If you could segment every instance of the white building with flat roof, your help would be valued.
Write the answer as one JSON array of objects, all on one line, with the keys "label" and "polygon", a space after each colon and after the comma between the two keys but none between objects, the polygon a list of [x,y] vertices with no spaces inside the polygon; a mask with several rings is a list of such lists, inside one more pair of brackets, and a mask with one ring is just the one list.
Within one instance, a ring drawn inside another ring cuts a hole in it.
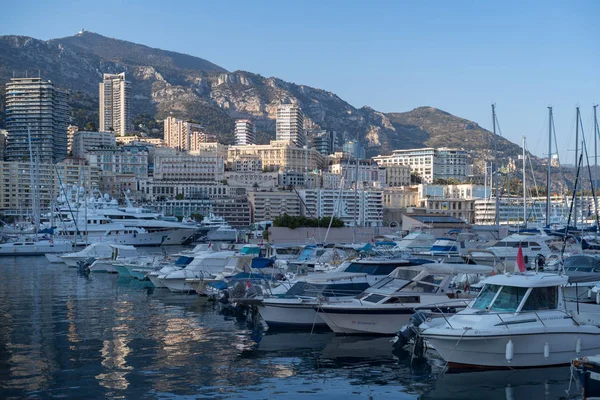
[{"label": "white building with flat roof", "polygon": [[90,149],[102,146],[116,146],[116,140],[115,135],[111,132],[78,131],[73,135],[72,150],[73,156],[79,158],[85,158]]},{"label": "white building with flat roof", "polygon": [[302,215],[309,217],[314,217],[318,218],[335,216],[343,220],[346,226],[382,226],[383,222],[383,191],[377,191],[333,190],[317,189],[305,189],[297,191],[302,199]]}]

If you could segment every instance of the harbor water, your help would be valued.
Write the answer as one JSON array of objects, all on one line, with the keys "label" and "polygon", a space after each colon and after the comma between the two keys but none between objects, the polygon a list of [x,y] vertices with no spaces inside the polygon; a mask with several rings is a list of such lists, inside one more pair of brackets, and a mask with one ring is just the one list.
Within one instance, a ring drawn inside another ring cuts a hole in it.
[{"label": "harbor water", "polygon": [[[208,302],[195,295],[172,294],[167,289],[156,289],[149,283],[107,274],[83,275],[61,264],[49,264],[44,257],[0,258],[0,398],[60,398],[261,399],[285,398],[370,399],[566,399],[570,381],[569,367],[526,370],[478,372],[455,374],[444,374],[444,361],[428,350],[426,362],[411,363],[409,353],[393,352],[390,338],[342,337],[320,332],[269,332],[258,322],[242,316],[228,315],[219,303]],[[577,393],[576,382],[571,382],[571,396]]]}]

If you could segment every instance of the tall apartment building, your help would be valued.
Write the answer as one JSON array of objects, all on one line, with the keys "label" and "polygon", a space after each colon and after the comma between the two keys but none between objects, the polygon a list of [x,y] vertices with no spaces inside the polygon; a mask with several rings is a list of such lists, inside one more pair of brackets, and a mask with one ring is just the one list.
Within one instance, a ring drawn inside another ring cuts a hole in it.
[{"label": "tall apartment building", "polygon": [[198,150],[200,143],[206,143],[206,135],[201,124],[190,121],[185,121],[172,117],[167,117],[164,121],[164,140],[165,146],[185,151]]},{"label": "tall apartment building", "polygon": [[12,78],[6,86],[6,126],[8,131],[6,153],[6,160],[11,161],[26,161],[30,160],[28,129],[30,130],[32,147],[39,156],[40,162],[55,163],[67,157],[67,132],[69,109],[67,103],[67,94],[53,85],[51,81],[44,81],[40,78]]},{"label": "tall apartment building", "polygon": [[239,119],[235,121],[235,144],[238,145],[254,144],[255,142],[256,129],[254,124],[251,120],[247,119]]},{"label": "tall apartment building", "polygon": [[390,156],[377,156],[372,158],[380,165],[385,167],[393,165],[407,165],[411,168],[411,172],[418,173],[425,183],[432,183],[438,179],[456,179],[460,181],[466,178],[467,174],[467,154],[466,150],[445,148],[424,148],[422,149],[394,150]]},{"label": "tall apartment building", "polygon": [[112,131],[119,136],[124,136],[133,130],[131,119],[131,103],[130,82],[125,80],[125,72],[118,74],[103,74],[103,80],[99,85],[99,101],[100,107],[99,120],[100,124],[99,131]]},{"label": "tall apartment building", "polygon": [[253,222],[271,221],[277,217],[286,214],[290,216],[301,216],[301,208],[299,196],[294,192],[272,192],[248,192],[248,199],[252,207],[253,213]]},{"label": "tall apartment building", "polygon": [[[357,180],[359,189],[368,188],[382,188],[386,186],[386,168],[381,167],[371,160],[358,160],[358,169],[357,166],[357,161],[354,159],[337,159],[329,167],[329,171],[328,172],[340,175],[344,180],[344,188],[348,188],[355,187]],[[358,180],[356,177],[358,171]]]},{"label": "tall apartment building", "polygon": [[0,129],[0,161],[3,161],[5,156],[6,145],[7,131],[2,129]]},{"label": "tall apartment building", "polygon": [[281,141],[292,141],[297,147],[302,147],[306,145],[306,139],[304,131],[304,117],[302,111],[298,105],[294,104],[282,104],[277,107],[276,124],[276,140]]},{"label": "tall apartment building", "polygon": [[335,131],[322,130],[317,132],[311,132],[307,135],[310,143],[310,147],[314,148],[320,153],[324,156],[327,156],[334,153],[337,147],[337,136]]}]

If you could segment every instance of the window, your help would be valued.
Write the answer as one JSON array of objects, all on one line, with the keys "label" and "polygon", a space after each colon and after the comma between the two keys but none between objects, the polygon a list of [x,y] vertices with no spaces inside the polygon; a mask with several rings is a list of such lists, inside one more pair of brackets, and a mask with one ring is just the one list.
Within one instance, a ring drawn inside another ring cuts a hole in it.
[{"label": "window", "polygon": [[386,297],[381,295],[376,294],[372,294],[363,299],[366,302],[377,303]]},{"label": "window", "polygon": [[533,288],[526,301],[522,308],[522,311],[528,311],[545,310],[556,309],[558,305],[557,287],[544,287],[540,288]]},{"label": "window", "polygon": [[490,309],[496,311],[515,312],[527,292],[528,288],[507,286],[503,286],[501,290],[495,301],[493,303]]},{"label": "window", "polygon": [[494,285],[486,284],[480,293],[472,307],[476,309],[484,309],[489,306],[494,298],[500,287],[499,285]]}]

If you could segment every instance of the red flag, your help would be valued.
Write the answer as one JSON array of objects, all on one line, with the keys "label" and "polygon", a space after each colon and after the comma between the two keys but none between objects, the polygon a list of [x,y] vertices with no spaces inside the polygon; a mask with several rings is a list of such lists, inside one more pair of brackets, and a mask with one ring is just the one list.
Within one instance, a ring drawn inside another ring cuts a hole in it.
[{"label": "red flag", "polygon": [[515,270],[516,273],[517,266],[519,271],[523,273],[524,272],[526,271],[526,265],[524,259],[521,243],[519,245],[516,261]]}]

